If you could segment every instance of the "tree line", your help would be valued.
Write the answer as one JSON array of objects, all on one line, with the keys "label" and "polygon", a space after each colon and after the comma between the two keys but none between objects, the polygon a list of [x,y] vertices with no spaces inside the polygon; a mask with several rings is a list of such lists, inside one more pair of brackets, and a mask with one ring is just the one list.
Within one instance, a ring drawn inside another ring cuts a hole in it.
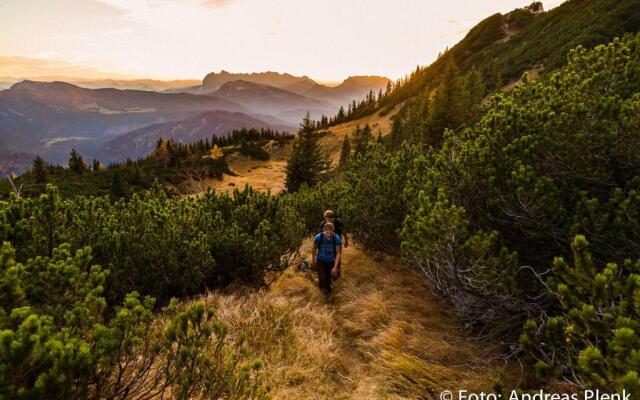
[{"label": "tree line", "polygon": [[[67,167],[48,163],[41,157],[35,157],[31,169],[15,179],[13,183],[22,187],[21,193],[22,197],[32,197],[44,193],[47,184],[53,184],[57,186],[62,196],[70,197],[82,194],[93,195],[109,195],[113,198],[129,197],[135,193],[140,193],[151,188],[156,181],[175,194],[185,193],[191,190],[190,184],[202,182],[207,179],[221,179],[224,174],[233,174],[226,161],[226,156],[235,152],[251,158],[264,161],[270,159],[270,154],[262,147],[271,140],[282,146],[294,138],[290,133],[267,129],[244,128],[234,130],[223,136],[215,136],[187,144],[167,139],[159,139],[154,150],[147,156],[137,160],[131,160],[105,165],[96,159],[89,162],[74,148],[70,153]],[[0,185],[0,195],[6,197],[14,190],[10,182],[2,181]]]}]

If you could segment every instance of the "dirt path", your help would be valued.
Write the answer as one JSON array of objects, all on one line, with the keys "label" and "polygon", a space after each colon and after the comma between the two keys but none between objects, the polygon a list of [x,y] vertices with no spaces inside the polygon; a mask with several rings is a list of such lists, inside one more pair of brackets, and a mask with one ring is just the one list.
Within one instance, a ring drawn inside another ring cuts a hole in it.
[{"label": "dirt path", "polygon": [[327,300],[310,279],[301,271],[291,268],[265,291],[250,294],[212,295],[224,321],[247,333],[251,349],[267,362],[266,373],[271,383],[273,399],[436,399],[444,389],[490,390],[494,380],[501,377],[502,366],[488,361],[490,351],[484,346],[465,338],[463,330],[447,314],[446,309],[434,301],[421,276],[403,266],[393,257],[374,257],[353,246],[345,249],[342,277],[335,283],[333,296]]}]

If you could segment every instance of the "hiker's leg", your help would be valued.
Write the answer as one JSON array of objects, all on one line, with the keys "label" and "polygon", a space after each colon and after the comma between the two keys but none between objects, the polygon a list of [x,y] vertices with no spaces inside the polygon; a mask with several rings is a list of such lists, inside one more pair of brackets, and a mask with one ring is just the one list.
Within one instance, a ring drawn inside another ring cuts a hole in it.
[{"label": "hiker's leg", "polygon": [[317,261],[317,269],[319,281],[319,286],[322,290],[326,291],[330,291],[330,280],[331,282],[330,271],[331,267],[330,264],[321,261]]},{"label": "hiker's leg", "polygon": [[338,279],[340,277],[341,273],[341,266],[342,260],[341,258],[338,262],[338,266],[337,273],[334,279],[332,276],[332,281],[334,281]]},{"label": "hiker's leg", "polygon": [[328,295],[331,291],[331,286],[333,279],[331,275],[331,272],[333,267],[333,263],[327,263],[326,266],[326,271],[327,281],[325,291]]}]

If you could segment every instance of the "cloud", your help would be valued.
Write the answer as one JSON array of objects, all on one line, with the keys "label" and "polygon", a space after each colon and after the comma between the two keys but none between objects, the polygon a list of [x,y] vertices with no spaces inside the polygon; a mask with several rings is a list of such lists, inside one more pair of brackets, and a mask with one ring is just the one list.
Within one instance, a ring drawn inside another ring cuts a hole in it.
[{"label": "cloud", "polygon": [[93,67],[64,62],[46,57],[54,54],[38,54],[39,57],[7,56],[0,55],[0,75],[4,78],[29,78],[33,79],[37,78],[49,80],[56,79],[60,79],[68,77],[90,79],[113,78],[126,78],[130,75],[109,73]]},{"label": "cloud", "polygon": [[217,8],[225,6],[233,2],[233,0],[202,0],[202,4],[203,4],[208,7],[215,8]]},{"label": "cloud", "polygon": [[[230,4],[235,0],[143,0],[149,7],[161,7],[169,5],[186,5],[204,6],[210,8],[217,8],[225,6]],[[120,5],[124,8],[126,8],[126,4]]]}]

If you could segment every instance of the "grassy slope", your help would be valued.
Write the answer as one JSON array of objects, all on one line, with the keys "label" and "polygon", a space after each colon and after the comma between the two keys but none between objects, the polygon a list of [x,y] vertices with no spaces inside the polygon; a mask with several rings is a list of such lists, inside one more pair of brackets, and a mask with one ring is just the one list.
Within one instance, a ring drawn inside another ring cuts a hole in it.
[{"label": "grassy slope", "polygon": [[[231,191],[237,187],[241,188],[248,184],[257,190],[265,192],[269,190],[274,194],[284,189],[285,175],[284,170],[287,158],[291,150],[291,142],[283,148],[274,148],[270,151],[271,159],[267,161],[254,160],[236,153],[229,157],[228,161],[230,168],[237,176],[224,175],[223,180],[208,180],[205,186],[221,192]],[[353,121],[347,122],[328,128],[329,134],[321,138],[320,144],[328,153],[334,165],[338,162],[342,142],[347,134],[351,134],[357,125],[363,126],[368,123],[372,127],[373,135],[377,136],[379,129],[383,136],[390,132],[392,123],[392,116],[400,109],[401,105],[382,117],[378,113]]]},{"label": "grassy slope", "polygon": [[495,14],[478,23],[462,40],[437,60],[425,68],[402,87],[391,95],[383,99],[381,106],[382,110],[388,110],[418,94],[423,90],[435,88],[441,80],[447,64],[453,59],[463,73],[474,67],[480,71],[488,88],[492,91],[518,79],[525,70],[538,69],[543,65],[542,73],[550,73],[563,64],[569,51],[579,45],[591,48],[598,44],[607,43],[617,36],[621,36],[629,32],[637,32],[640,27],[640,3],[636,0],[570,0],[547,12],[532,17],[518,10],[505,14]]},{"label": "grassy slope", "polygon": [[[252,351],[264,360],[274,398],[313,399],[431,398],[445,389],[491,390],[492,381],[504,372],[501,364],[490,362],[492,352],[481,343],[474,343],[465,337],[463,329],[447,316],[445,310],[427,295],[428,290],[418,273],[401,265],[397,259],[376,257],[363,253],[358,247],[345,249],[342,278],[336,282],[333,296],[327,301],[306,274],[292,267],[267,289],[257,292],[217,293],[208,295],[205,300],[217,306],[222,320],[233,327],[232,331],[242,330],[246,332]],[[303,249],[308,252],[312,243],[308,240]]]}]

